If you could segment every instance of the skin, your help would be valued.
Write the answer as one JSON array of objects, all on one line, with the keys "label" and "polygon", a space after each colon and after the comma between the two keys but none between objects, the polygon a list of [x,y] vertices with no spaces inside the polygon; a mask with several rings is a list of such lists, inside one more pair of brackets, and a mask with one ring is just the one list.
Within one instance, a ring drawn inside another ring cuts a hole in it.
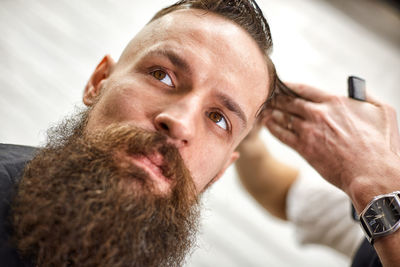
[{"label": "skin", "polygon": [[[266,120],[265,124],[273,135],[294,149],[306,159],[326,180],[344,191],[350,198],[356,210],[359,214],[375,196],[389,193],[400,190],[400,139],[395,110],[391,107],[368,96],[366,102],[357,101],[349,98],[331,95],[310,86],[291,83],[290,88],[302,98],[277,97],[276,108],[273,112],[271,118]],[[374,246],[384,266],[400,266],[400,255],[398,251],[400,244],[400,230],[392,234],[375,240]],[[292,125],[291,130],[287,129],[290,120]]]},{"label": "skin", "polygon": [[298,176],[299,172],[298,170],[278,160],[267,150],[263,141],[258,136],[258,132],[261,127],[256,127],[241,143],[237,150],[241,155],[235,165],[241,182],[245,188],[257,202],[271,214],[283,220],[287,220],[286,209],[286,197],[291,186]]},{"label": "skin", "polygon": [[[108,56],[104,57],[89,80],[84,92],[83,101],[87,106],[92,107],[87,127],[89,133],[115,123],[126,123],[135,125],[149,131],[158,131],[167,135],[168,141],[176,146],[192,176],[198,193],[202,192],[211,184],[220,178],[229,165],[240,156],[234,149],[249,132],[254,124],[258,110],[268,96],[268,69],[262,53],[250,35],[231,21],[217,15],[197,10],[179,10],[162,17],[146,26],[128,45],[117,63]],[[160,191],[167,191],[169,187],[168,181],[158,178],[154,169],[160,160],[157,155],[149,155],[148,159],[135,159],[137,164],[145,169],[156,182]]]}]

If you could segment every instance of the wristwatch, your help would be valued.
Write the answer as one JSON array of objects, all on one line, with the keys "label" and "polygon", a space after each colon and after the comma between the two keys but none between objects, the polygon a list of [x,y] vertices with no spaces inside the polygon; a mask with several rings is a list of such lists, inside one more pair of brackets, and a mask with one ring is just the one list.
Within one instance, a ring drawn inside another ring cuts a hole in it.
[{"label": "wristwatch", "polygon": [[366,235],[367,240],[372,244],[376,238],[388,235],[393,233],[400,228],[400,191],[396,191],[391,193],[374,197],[364,210],[360,213],[359,218],[360,223]]}]

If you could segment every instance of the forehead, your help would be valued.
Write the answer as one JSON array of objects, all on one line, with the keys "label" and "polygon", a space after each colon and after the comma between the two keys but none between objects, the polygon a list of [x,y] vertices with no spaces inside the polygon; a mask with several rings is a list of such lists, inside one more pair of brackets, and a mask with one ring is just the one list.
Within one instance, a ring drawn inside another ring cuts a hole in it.
[{"label": "forehead", "polygon": [[185,58],[191,67],[194,82],[222,90],[236,98],[249,118],[254,117],[258,109],[265,100],[268,93],[268,68],[263,54],[249,34],[239,26],[225,18],[215,14],[201,10],[190,9],[174,11],[146,25],[140,33],[130,42],[122,55],[118,64],[129,64],[158,51],[171,50]]}]

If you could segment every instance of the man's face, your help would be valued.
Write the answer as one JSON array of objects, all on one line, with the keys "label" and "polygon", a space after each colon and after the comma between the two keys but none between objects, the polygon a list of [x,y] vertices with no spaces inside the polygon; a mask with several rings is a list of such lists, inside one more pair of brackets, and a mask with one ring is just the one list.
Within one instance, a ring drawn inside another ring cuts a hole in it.
[{"label": "man's face", "polygon": [[[84,103],[89,106],[93,106],[88,121],[87,132],[102,129],[113,123],[125,123],[134,125],[148,131],[157,131],[166,135],[169,142],[176,146],[192,176],[198,193],[202,192],[207,186],[219,178],[230,164],[238,157],[235,148],[251,129],[254,123],[257,111],[267,97],[269,80],[267,67],[262,53],[253,39],[240,27],[224,18],[198,10],[179,10],[164,16],[146,26],[127,46],[119,61],[115,63],[107,56],[100,63],[89,81],[84,94]],[[169,191],[170,183],[161,173],[158,166],[162,159],[157,155],[146,155],[130,159],[137,165],[146,170],[161,192]]]}]

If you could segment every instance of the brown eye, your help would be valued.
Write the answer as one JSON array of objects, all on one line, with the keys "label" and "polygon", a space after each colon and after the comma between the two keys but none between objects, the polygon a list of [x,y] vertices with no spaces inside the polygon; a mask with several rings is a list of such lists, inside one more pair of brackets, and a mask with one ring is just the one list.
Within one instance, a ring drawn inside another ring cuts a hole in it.
[{"label": "brown eye", "polygon": [[216,123],[221,121],[222,117],[223,116],[219,113],[215,112],[211,112],[209,113],[209,117],[212,121],[216,122]]},{"label": "brown eye", "polygon": [[161,70],[157,70],[152,72],[153,77],[159,80],[161,80],[165,78],[166,77],[166,73]]},{"label": "brown eye", "polygon": [[174,85],[171,78],[165,71],[161,70],[156,70],[149,73],[154,77],[154,78],[171,87],[174,87]]},{"label": "brown eye", "polygon": [[215,111],[208,113],[208,117],[216,124],[221,128],[227,131],[228,129],[228,125],[227,121],[224,116],[221,113],[217,112],[213,112]]}]

